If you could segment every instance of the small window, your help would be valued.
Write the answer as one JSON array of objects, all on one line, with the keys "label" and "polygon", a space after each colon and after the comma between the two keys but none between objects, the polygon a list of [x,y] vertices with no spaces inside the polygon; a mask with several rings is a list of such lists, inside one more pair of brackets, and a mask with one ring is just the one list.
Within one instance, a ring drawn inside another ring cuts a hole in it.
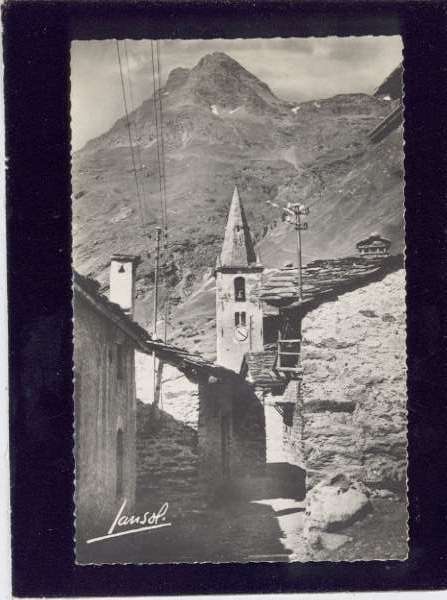
[{"label": "small window", "polygon": [[242,277],[237,277],[234,281],[235,297],[235,301],[239,301],[243,302],[246,300],[245,287],[245,279]]},{"label": "small window", "polygon": [[239,326],[240,325],[245,326],[246,324],[246,312],[236,312],[235,315],[235,326]]},{"label": "small window", "polygon": [[122,344],[117,344],[117,379],[120,380],[124,379],[125,365],[125,355],[124,348]]}]

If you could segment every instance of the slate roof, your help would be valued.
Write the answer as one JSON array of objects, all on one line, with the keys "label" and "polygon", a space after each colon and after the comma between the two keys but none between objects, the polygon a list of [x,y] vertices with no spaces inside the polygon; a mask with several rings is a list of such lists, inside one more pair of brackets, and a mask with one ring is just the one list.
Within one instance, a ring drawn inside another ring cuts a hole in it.
[{"label": "slate roof", "polygon": [[241,375],[255,385],[272,387],[271,386],[276,384],[281,385],[285,385],[287,381],[286,375],[275,370],[276,360],[276,350],[267,350],[260,352],[250,352],[245,354],[241,368]]},{"label": "slate roof", "polygon": [[152,339],[148,332],[125,313],[118,304],[109,301],[105,296],[100,293],[100,284],[93,279],[81,275],[75,271],[73,275],[73,287],[75,295],[79,294],[132,338],[136,344],[137,349],[148,354],[155,353],[158,358],[177,368],[188,376],[196,377],[201,373],[207,376],[212,375],[219,379],[233,379],[238,376],[235,372],[206,360],[199,355],[167,343],[159,339]]},{"label": "slate roof", "polygon": [[97,308],[102,309],[103,314],[123,329],[129,334],[138,342],[144,342],[149,335],[142,327],[128,316],[118,304],[112,302],[102,294],[100,292],[100,283],[91,278],[83,276],[74,270],[73,275],[73,287],[75,294],[80,293],[83,297],[97,305]]},{"label": "slate roof", "polygon": [[359,248],[365,246],[382,246],[384,245],[388,247],[391,245],[391,241],[385,238],[378,234],[371,234],[370,236],[356,243],[356,247]]},{"label": "slate roof", "polygon": [[297,269],[293,267],[285,267],[268,274],[255,292],[261,300],[279,308],[300,306],[306,306],[308,310],[325,301],[335,299],[341,294],[364,286],[374,281],[382,280],[387,274],[403,267],[403,257],[399,255],[386,257],[379,259],[360,256],[314,261],[305,266],[302,271],[303,287],[303,300],[298,300],[298,286]]},{"label": "slate roof", "polygon": [[217,261],[216,268],[239,268],[244,267],[257,266],[257,258],[245,214],[239,195],[237,187],[235,187],[228,217],[221,254]]}]

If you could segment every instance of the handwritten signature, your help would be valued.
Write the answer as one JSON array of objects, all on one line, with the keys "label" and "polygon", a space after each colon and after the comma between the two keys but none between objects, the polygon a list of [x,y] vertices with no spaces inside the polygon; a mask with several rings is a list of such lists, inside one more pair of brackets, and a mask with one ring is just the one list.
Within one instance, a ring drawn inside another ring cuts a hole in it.
[{"label": "handwritten signature", "polygon": [[[88,544],[112,538],[135,533],[145,531],[171,526],[172,522],[167,522],[166,516],[169,506],[166,501],[157,512],[146,512],[142,515],[127,515],[123,514],[127,501],[125,498],[111,526],[105,535],[89,539],[85,542]],[[116,530],[121,527],[126,527],[126,529]],[[131,527],[137,525],[139,527]]]}]

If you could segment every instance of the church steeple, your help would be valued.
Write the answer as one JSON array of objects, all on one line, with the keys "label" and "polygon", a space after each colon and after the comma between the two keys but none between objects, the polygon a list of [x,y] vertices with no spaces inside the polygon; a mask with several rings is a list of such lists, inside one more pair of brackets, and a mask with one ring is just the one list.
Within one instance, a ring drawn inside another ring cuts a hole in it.
[{"label": "church steeple", "polygon": [[253,243],[243,207],[239,195],[237,187],[235,185],[230,209],[228,217],[222,249],[218,263],[219,267],[228,268],[240,268],[253,266],[257,265],[257,259]]},{"label": "church steeple", "polygon": [[257,258],[242,204],[236,187],[234,191],[230,209],[221,253],[218,257],[215,271],[216,283],[216,340],[217,362],[221,365],[239,372],[244,354],[250,351],[257,352],[263,350],[263,318],[262,305],[256,293],[262,276],[263,267]]}]

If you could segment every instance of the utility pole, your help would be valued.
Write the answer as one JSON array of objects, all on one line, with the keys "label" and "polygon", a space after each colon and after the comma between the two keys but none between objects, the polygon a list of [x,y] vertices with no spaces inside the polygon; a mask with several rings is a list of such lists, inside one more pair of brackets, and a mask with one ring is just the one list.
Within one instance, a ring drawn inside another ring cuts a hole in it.
[{"label": "utility pole", "polygon": [[302,222],[301,217],[309,214],[309,209],[299,203],[291,204],[293,203],[288,203],[284,210],[287,214],[286,221],[294,225],[296,232],[297,256],[298,287],[298,294],[299,300],[302,300],[302,252],[301,231],[309,229],[307,222]]},{"label": "utility pole", "polygon": [[[153,339],[157,339],[158,302],[158,287],[159,269],[160,253],[161,227],[156,227],[156,248],[155,263],[154,286],[154,296],[153,319]],[[153,355],[153,404],[157,407],[159,403],[160,389],[158,374],[156,355],[154,350]]]},{"label": "utility pole", "polygon": [[153,337],[156,338],[157,334],[158,305],[158,285],[159,271],[160,251],[161,231],[161,227],[156,227],[156,251],[155,264],[154,287],[154,299],[153,322]]}]

